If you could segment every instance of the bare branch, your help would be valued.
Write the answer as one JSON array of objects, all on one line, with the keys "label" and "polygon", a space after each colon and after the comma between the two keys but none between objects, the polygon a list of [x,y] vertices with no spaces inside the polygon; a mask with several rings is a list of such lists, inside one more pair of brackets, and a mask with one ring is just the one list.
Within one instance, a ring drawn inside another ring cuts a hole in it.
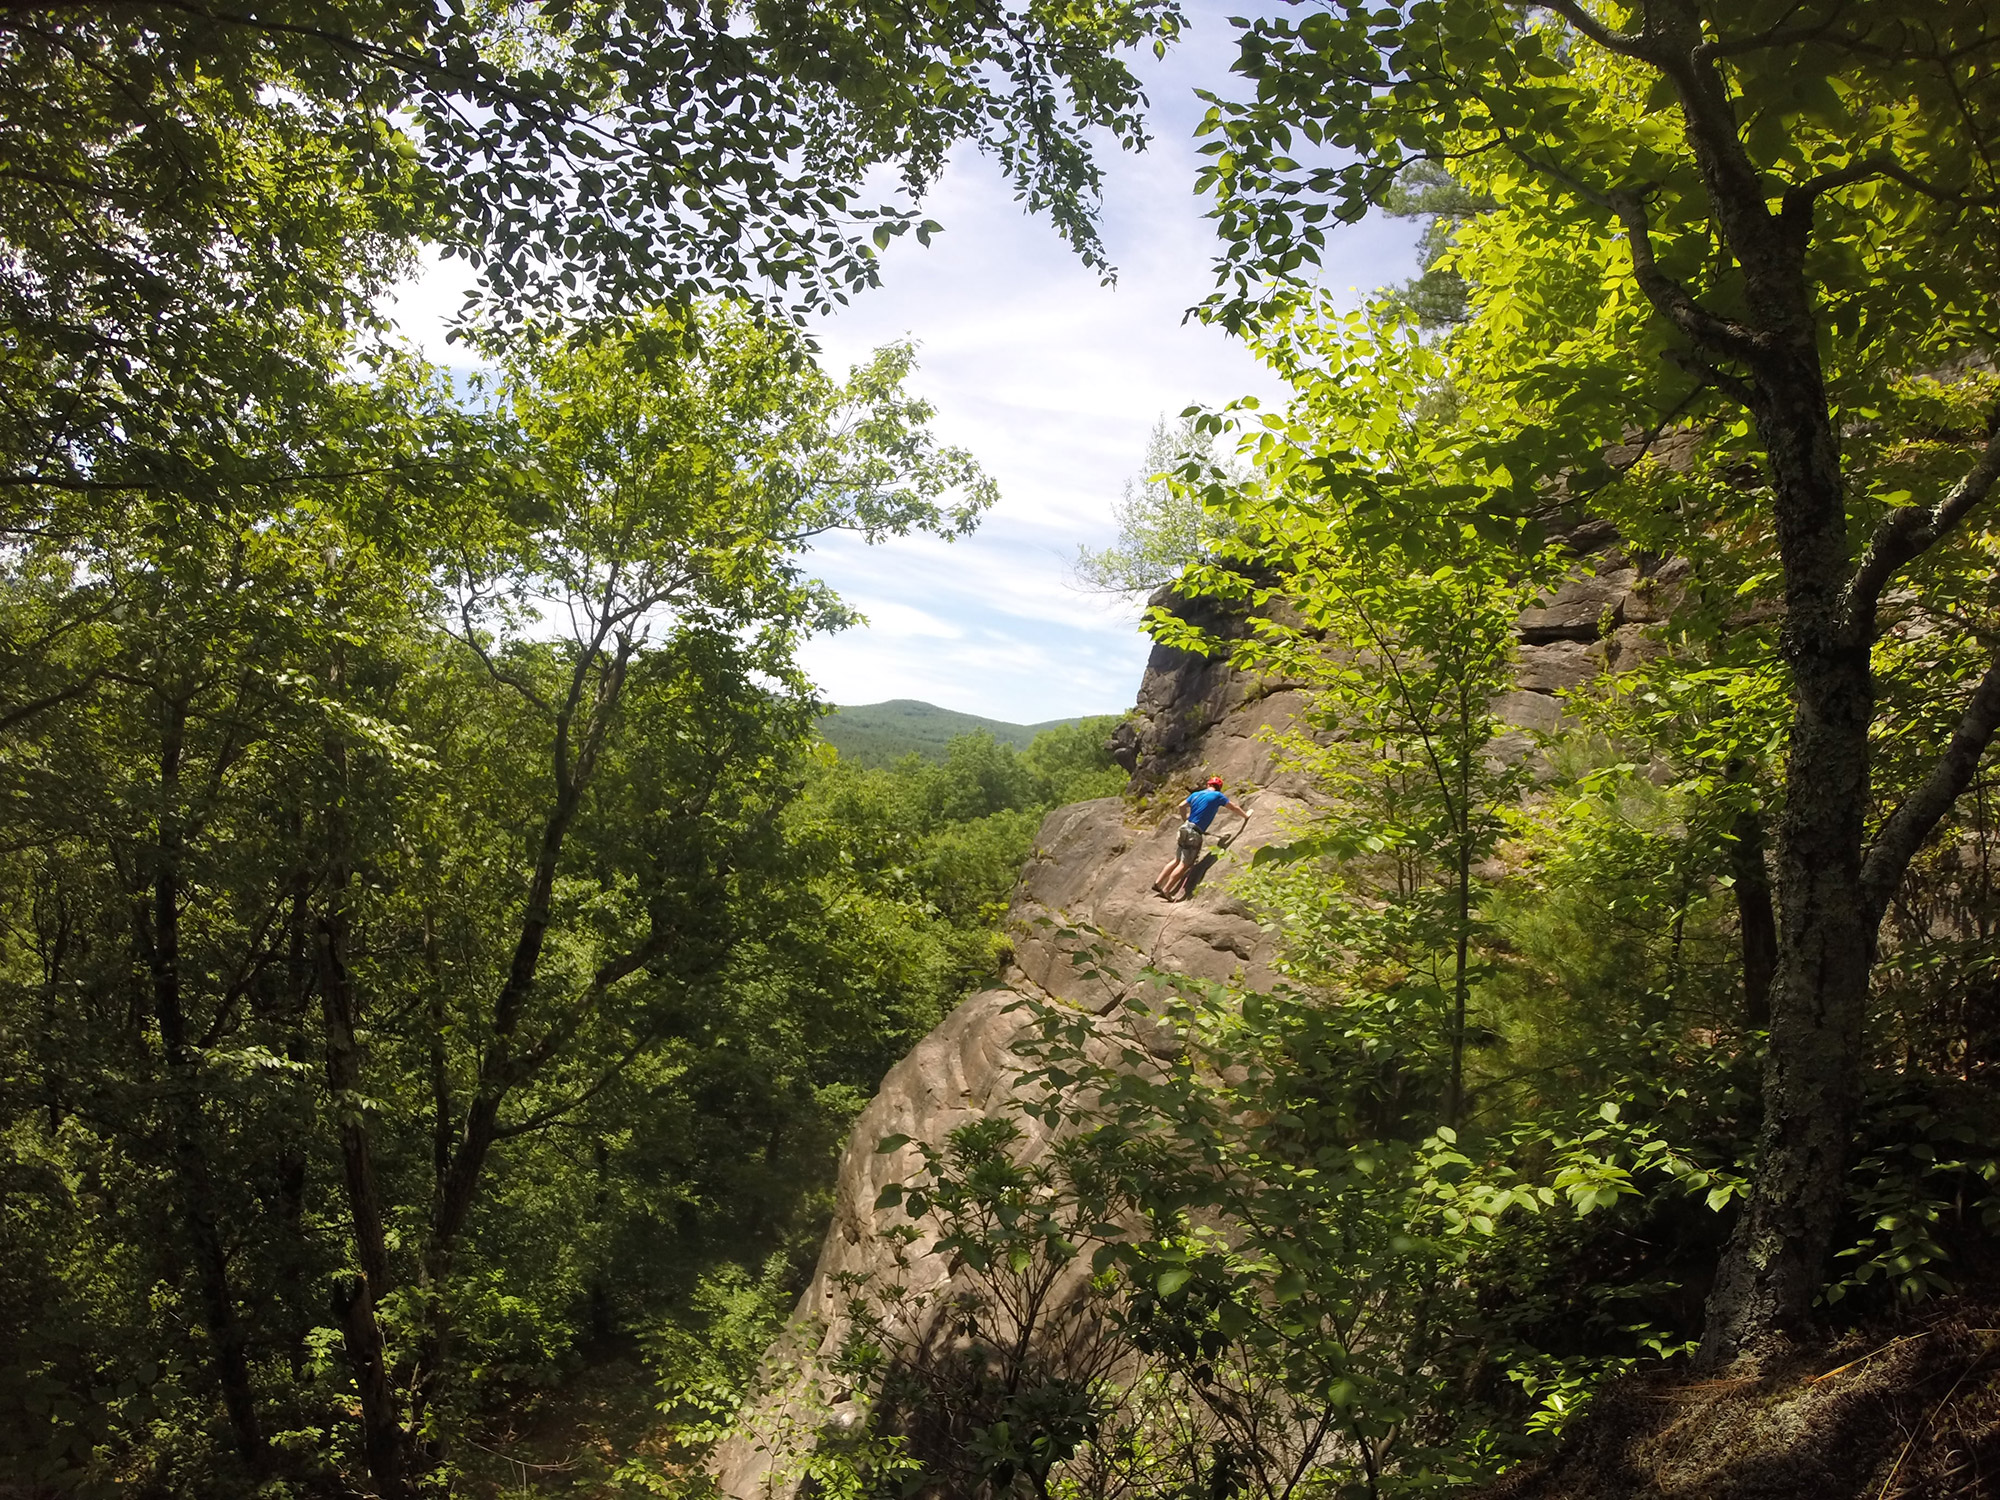
[{"label": "bare branch", "polygon": [[1970,783],[1986,749],[2000,725],[2000,658],[1996,658],[1969,700],[1948,745],[1920,786],[1887,818],[1863,861],[1861,877],[1865,909],[1872,924],[1880,921],[1912,858]]},{"label": "bare branch", "polygon": [[1934,507],[1900,506],[1882,519],[1845,592],[1842,609],[1843,626],[1852,641],[1872,643],[1880,595],[1896,571],[1931,548],[1988,496],[2000,474],[2000,406],[1996,406],[1988,418],[1989,438],[1975,465]]}]

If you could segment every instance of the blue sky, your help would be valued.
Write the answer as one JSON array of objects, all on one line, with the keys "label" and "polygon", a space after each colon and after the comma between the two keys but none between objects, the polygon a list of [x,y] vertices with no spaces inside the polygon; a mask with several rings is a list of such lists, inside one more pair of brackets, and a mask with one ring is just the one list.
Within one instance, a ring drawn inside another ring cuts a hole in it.
[{"label": "blue sky", "polygon": [[[842,538],[816,550],[811,566],[870,618],[867,625],[807,644],[803,659],[829,701],[850,705],[907,697],[1017,723],[1124,710],[1134,700],[1149,644],[1137,628],[1138,606],[1076,590],[1069,572],[1079,546],[1104,546],[1114,535],[1111,506],[1141,463],[1151,424],[1195,402],[1218,404],[1248,393],[1273,402],[1282,391],[1241,345],[1181,317],[1210,289],[1211,232],[1193,188],[1198,85],[1227,93],[1234,45],[1222,5],[1195,3],[1191,31],[1163,63],[1143,57],[1156,139],[1146,153],[1108,158],[1102,230],[1119,279],[1104,288],[1042,221],[1028,218],[990,164],[969,150],[951,164],[926,208],[946,229],[928,248],[898,240],[884,256],[883,284],[817,328],[827,364],[842,369],[893,338],[913,337],[921,347],[912,387],[934,403],[939,436],[971,450],[998,482],[1002,497],[975,535],[950,544],[919,537],[871,548]],[[1415,228],[1406,222],[1373,220],[1337,232],[1322,281],[1342,301],[1411,274]],[[449,357],[438,335],[441,313],[457,304],[454,285],[431,275],[400,302],[404,330],[438,359]]]}]

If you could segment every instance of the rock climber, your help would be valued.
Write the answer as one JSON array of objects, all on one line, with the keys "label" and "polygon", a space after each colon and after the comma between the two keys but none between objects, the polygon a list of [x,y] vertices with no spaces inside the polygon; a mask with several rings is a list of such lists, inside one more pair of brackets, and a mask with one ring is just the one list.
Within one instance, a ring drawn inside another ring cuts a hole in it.
[{"label": "rock climber", "polygon": [[1239,818],[1238,832],[1250,815],[1226,795],[1221,777],[1210,777],[1206,786],[1190,793],[1180,806],[1186,818],[1177,835],[1176,855],[1162,871],[1153,886],[1155,893],[1173,901],[1200,861],[1204,837],[1218,812],[1228,810]]}]

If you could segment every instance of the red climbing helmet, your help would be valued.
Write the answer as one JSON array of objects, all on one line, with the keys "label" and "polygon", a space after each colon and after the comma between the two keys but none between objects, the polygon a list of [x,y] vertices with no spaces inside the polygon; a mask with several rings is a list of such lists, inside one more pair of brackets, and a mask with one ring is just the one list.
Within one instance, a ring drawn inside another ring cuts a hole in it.
[{"label": "red climbing helmet", "polygon": [[1222,778],[1213,776],[1208,779],[1207,785],[1212,788],[1221,789],[1224,784]]}]

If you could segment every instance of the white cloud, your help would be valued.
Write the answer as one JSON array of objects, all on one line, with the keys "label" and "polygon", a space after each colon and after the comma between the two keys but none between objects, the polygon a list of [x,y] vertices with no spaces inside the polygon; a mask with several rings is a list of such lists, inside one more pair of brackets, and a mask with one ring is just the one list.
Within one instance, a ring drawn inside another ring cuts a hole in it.
[{"label": "white cloud", "polygon": [[470,357],[466,349],[447,342],[448,325],[462,304],[473,279],[473,272],[465,260],[444,260],[435,249],[424,252],[417,275],[399,285],[385,301],[382,310],[395,324],[399,333],[434,363],[466,365]]},{"label": "white cloud", "polygon": [[[916,649],[887,622],[807,649],[807,660],[835,701],[855,703],[910,696],[1018,722],[1121,709],[1132,701],[1150,644],[1137,630],[1138,604],[1078,592],[1068,579],[1078,545],[1102,546],[1113,537],[1112,503],[1140,464],[1151,423],[1194,402],[1216,405],[1246,394],[1275,405],[1283,390],[1238,342],[1183,317],[1211,288],[1212,232],[1191,189],[1198,160],[1190,134],[1204,107],[1190,93],[1197,84],[1223,87],[1234,46],[1219,9],[1199,5],[1190,39],[1149,77],[1158,140],[1146,154],[1109,159],[1103,225],[1120,280],[1104,288],[1043,223],[1027,219],[989,163],[970,157],[955,163],[928,209],[946,228],[928,250],[899,241],[884,259],[884,285],[818,329],[830,365],[850,364],[884,341],[909,334],[921,342],[914,386],[937,405],[936,430],[975,453],[998,481],[1003,498],[976,535],[948,547],[924,538],[864,550],[833,542],[814,555],[813,567],[840,589],[910,599],[969,626],[963,640]],[[1404,223],[1373,221],[1338,232],[1326,282],[1368,290],[1409,274],[1414,230]]]},{"label": "white cloud", "polygon": [[848,604],[867,617],[869,627],[899,638],[956,640],[964,638],[966,633],[960,626],[905,603],[861,596],[846,590],[844,596]]}]

